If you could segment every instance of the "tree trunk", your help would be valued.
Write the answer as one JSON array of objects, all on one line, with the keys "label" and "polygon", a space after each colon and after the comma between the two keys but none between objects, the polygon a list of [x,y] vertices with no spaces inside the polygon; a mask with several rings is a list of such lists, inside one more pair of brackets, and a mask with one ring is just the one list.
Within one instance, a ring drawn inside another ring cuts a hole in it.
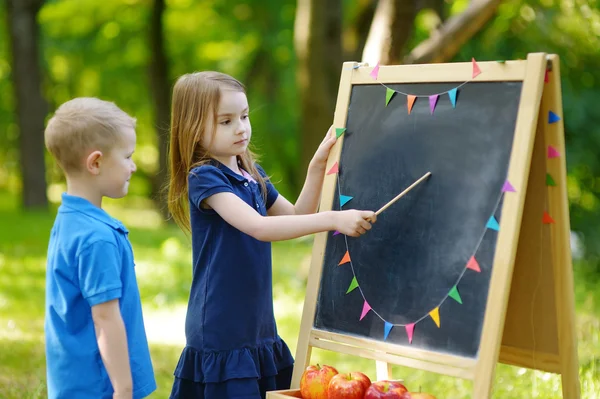
[{"label": "tree trunk", "polygon": [[165,196],[163,189],[167,183],[168,173],[167,161],[168,153],[168,131],[170,120],[170,89],[168,73],[168,63],[165,51],[162,19],[165,8],[165,0],[154,0],[150,24],[150,43],[151,55],[149,68],[154,110],[155,126],[157,137],[157,144],[159,157],[158,170],[151,182],[152,191],[151,196],[157,207],[165,217],[168,215]]},{"label": "tree trunk", "polygon": [[12,57],[12,63],[13,85],[15,94],[17,119],[19,128],[20,166],[22,181],[22,205],[28,209],[42,207],[47,207],[48,202],[46,194],[44,128],[48,106],[42,95],[38,42],[39,28],[37,21],[37,15],[44,1],[40,0],[7,0],[7,16]]},{"label": "tree trunk", "polygon": [[332,125],[342,63],[341,35],[342,11],[341,0],[298,0],[296,13],[295,28],[295,44],[298,61],[298,81],[301,105],[300,127],[302,150],[300,176],[304,176],[309,162],[327,130]]}]

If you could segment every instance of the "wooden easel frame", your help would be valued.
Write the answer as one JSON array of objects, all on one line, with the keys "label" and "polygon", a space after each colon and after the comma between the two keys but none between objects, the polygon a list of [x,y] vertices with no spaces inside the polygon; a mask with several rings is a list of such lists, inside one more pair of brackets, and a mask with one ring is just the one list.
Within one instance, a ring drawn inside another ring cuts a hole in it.
[{"label": "wooden easel frame", "polygon": [[[473,380],[473,398],[484,399],[490,397],[496,364],[499,360],[511,364],[551,371],[562,375],[563,398],[580,399],[576,342],[573,285],[569,234],[570,230],[566,186],[566,174],[563,121],[551,125],[547,123],[548,110],[562,114],[558,56],[535,53],[528,56],[526,61],[478,62],[482,74],[474,81],[523,81],[507,179],[520,190],[505,197],[493,265],[478,355],[475,359],[440,353],[363,338],[314,329],[313,326],[328,234],[322,232],[315,237],[297,348],[292,388],[298,389],[302,372],[309,363],[313,347],[377,360],[378,379],[390,377],[391,363],[466,379]],[[530,168],[536,137],[543,142],[551,143],[563,156],[558,159],[547,159],[546,168],[555,178],[557,186],[542,190],[541,200],[547,199],[548,212],[555,217],[555,222],[550,228],[549,240],[536,239],[536,234],[520,237],[527,194],[532,212],[537,204],[538,219],[527,218],[528,224],[540,231],[542,213],[529,185],[540,184],[537,176],[529,182]],[[385,84],[401,83],[465,82],[471,79],[472,63],[442,64],[380,67],[377,81]],[[551,250],[549,263],[523,249],[523,258],[536,258],[542,271],[549,271],[549,281],[540,288],[538,302],[509,306],[509,298],[528,298],[515,291],[514,279],[527,274],[525,265],[515,265],[518,248],[527,248],[533,241],[540,248],[549,243]],[[536,303],[547,303],[546,297],[554,301],[555,315],[544,321],[545,326],[534,331],[534,340],[542,343],[548,327],[556,332],[556,342],[539,346],[546,351],[539,351],[526,339],[515,333],[506,345],[503,341],[503,335],[507,336],[521,326],[505,323],[508,309],[510,315],[515,314],[517,320],[525,319],[536,307]],[[374,84],[373,78],[369,74],[374,69],[349,62],[343,64],[334,120],[334,127],[345,127],[352,86],[362,84]],[[330,210],[333,203],[337,175],[325,176],[320,207],[322,211]],[[340,159],[344,136],[342,135],[331,150],[327,170]],[[296,391],[291,390],[281,396],[269,393],[269,398],[294,396]],[[549,81],[545,87],[544,77],[547,69],[552,70]]]}]

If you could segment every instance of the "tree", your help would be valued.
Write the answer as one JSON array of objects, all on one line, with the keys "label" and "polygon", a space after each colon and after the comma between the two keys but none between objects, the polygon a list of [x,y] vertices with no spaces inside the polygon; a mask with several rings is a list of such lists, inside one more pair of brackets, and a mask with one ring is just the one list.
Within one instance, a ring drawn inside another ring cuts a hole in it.
[{"label": "tree", "polygon": [[37,15],[45,0],[7,0],[7,23],[9,28],[13,81],[16,103],[17,120],[20,132],[19,140],[20,160],[20,168],[22,175],[22,202],[25,208],[46,207],[47,201],[44,156],[44,122],[48,107],[42,94],[38,44],[39,28],[37,21]]}]

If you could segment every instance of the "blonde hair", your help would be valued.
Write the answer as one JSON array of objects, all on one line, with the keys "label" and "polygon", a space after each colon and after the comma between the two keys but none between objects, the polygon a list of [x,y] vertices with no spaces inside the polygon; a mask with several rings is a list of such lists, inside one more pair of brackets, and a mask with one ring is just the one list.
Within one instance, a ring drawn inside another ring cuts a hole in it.
[{"label": "blonde hair", "polygon": [[[219,104],[222,90],[226,89],[246,93],[245,88],[242,83],[230,76],[219,72],[206,71],[182,75],[173,87],[169,153],[170,173],[168,188],[168,208],[173,218],[182,230],[191,233],[188,197],[188,175],[193,168],[210,163],[213,159],[207,148],[202,147],[200,138],[209,133],[212,140],[215,135]],[[247,149],[242,155],[238,156],[238,163],[245,170],[260,184],[264,198],[266,198],[266,186],[265,179],[258,171],[255,165],[256,157],[251,150]]]},{"label": "blonde hair", "polygon": [[136,120],[130,116],[113,103],[95,98],[82,97],[73,99],[62,104],[56,111],[54,115],[49,121],[44,133],[46,147],[56,160],[65,173],[80,171],[82,167],[82,162],[87,152],[94,150],[110,151],[121,138],[123,130],[136,127]]}]

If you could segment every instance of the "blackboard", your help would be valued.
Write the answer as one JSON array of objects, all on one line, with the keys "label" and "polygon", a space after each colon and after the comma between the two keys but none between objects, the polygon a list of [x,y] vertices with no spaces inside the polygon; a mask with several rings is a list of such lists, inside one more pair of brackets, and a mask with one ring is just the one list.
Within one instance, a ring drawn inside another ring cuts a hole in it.
[{"label": "blackboard", "polygon": [[[427,97],[418,97],[409,115],[405,93],[422,96],[445,92],[457,87],[459,83],[386,84],[397,92],[385,106],[386,88],[380,84],[353,85],[339,164],[337,188],[332,209],[340,209],[339,194],[353,197],[342,209],[378,209],[428,171],[432,173],[430,177],[381,214],[370,232],[359,238],[331,234],[327,239],[313,328],[466,357],[476,358],[479,346],[498,231],[486,227],[491,215],[500,222],[503,196],[502,188],[506,180],[520,98],[522,82],[470,82],[460,87],[454,108],[448,95],[440,95],[432,115]],[[447,296],[456,281],[462,304]],[[473,254],[482,272],[464,268]],[[428,315],[439,303],[440,327]],[[416,322],[411,344],[403,325]],[[359,321],[365,299],[372,309]],[[395,325],[385,339],[384,320]],[[355,275],[359,288],[346,293]],[[352,262],[338,265],[347,250]]]}]

